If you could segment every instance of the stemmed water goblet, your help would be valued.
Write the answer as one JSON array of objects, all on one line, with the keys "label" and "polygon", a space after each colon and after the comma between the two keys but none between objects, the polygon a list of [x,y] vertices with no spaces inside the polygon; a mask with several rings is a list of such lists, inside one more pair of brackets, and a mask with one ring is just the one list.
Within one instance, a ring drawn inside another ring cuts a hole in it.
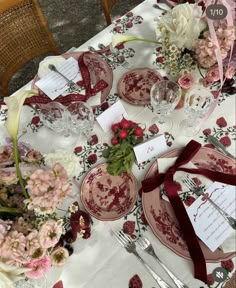
[{"label": "stemmed water goblet", "polygon": [[150,93],[150,98],[151,104],[155,113],[158,115],[152,119],[152,124],[156,124],[159,128],[159,132],[162,133],[170,131],[173,125],[173,121],[169,115],[175,108],[179,102],[181,97],[181,89],[179,85],[175,82],[168,80],[163,80],[156,82],[152,87]]},{"label": "stemmed water goblet", "polygon": [[185,114],[186,112],[187,118],[180,122],[181,133],[186,136],[192,136],[198,133],[198,132],[200,128],[198,130],[198,125],[199,121],[201,121],[208,112],[215,100],[213,94],[207,89],[201,86],[194,85],[186,94],[185,96],[184,109]]}]

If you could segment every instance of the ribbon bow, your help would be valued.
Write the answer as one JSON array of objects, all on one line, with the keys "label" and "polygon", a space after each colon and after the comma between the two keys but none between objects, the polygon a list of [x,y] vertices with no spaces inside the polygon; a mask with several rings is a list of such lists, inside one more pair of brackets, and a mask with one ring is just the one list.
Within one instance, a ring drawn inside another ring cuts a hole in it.
[{"label": "ribbon bow", "polygon": [[199,174],[203,175],[212,180],[232,185],[236,185],[236,179],[235,175],[227,174],[202,168],[181,168],[181,166],[189,162],[193,157],[197,153],[201,147],[201,144],[193,140],[191,140],[183,150],[173,166],[168,169],[166,173],[161,173],[150,178],[146,179],[142,181],[142,188],[144,193],[150,192],[163,183],[168,197],[177,218],[191,257],[193,261],[194,267],[194,272],[195,278],[207,283],[206,264],[204,256],[200,246],[199,242],[185,208],[178,194],[177,189],[177,185],[173,182],[174,175],[176,171],[184,171],[190,173]]}]

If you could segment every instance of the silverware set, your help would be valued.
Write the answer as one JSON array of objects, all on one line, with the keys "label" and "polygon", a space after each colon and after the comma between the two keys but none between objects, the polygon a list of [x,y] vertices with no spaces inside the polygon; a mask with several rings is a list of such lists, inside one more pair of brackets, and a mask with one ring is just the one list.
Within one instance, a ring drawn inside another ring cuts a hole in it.
[{"label": "silverware set", "polygon": [[134,254],[147,270],[161,288],[173,288],[162,279],[156,273],[143,259],[139,254],[137,251],[136,246],[136,242],[140,248],[148,254],[152,256],[161,266],[166,272],[175,284],[176,287],[181,288],[189,288],[185,284],[172,273],[162,262],[158,256],[157,256],[153,247],[149,240],[143,236],[139,237],[136,241],[134,241],[126,234],[122,231],[117,231],[119,232],[114,232],[113,236],[115,237],[117,241],[121,244],[121,246],[125,248],[128,253],[130,253]]},{"label": "silverware set", "polygon": [[203,187],[200,186],[195,183],[189,176],[190,175],[187,175],[182,178],[183,183],[189,188],[190,192],[191,191],[198,196],[205,196],[206,198],[209,202],[224,218],[233,229],[236,230],[236,219],[235,219],[232,217],[222,209],[210,198],[204,193]]}]

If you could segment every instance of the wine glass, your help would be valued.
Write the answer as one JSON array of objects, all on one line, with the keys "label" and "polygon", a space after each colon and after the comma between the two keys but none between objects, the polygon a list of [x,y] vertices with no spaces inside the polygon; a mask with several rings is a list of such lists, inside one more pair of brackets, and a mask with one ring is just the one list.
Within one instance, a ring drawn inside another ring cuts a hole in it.
[{"label": "wine glass", "polygon": [[211,107],[215,100],[213,94],[207,89],[201,86],[194,86],[186,93],[185,98],[184,107],[184,111],[187,115],[187,118],[182,121],[181,120],[180,126],[182,133],[187,136],[192,136],[198,133],[199,129],[197,129],[197,126],[199,122],[207,113]]},{"label": "wine glass", "polygon": [[179,85],[175,82],[168,80],[162,80],[157,82],[152,86],[150,94],[150,101],[155,113],[157,113],[157,116],[152,119],[152,124],[156,124],[159,128],[159,132],[162,133],[170,131],[173,125],[173,121],[172,120],[168,115],[169,114],[173,111],[179,102],[181,97],[181,89]]}]

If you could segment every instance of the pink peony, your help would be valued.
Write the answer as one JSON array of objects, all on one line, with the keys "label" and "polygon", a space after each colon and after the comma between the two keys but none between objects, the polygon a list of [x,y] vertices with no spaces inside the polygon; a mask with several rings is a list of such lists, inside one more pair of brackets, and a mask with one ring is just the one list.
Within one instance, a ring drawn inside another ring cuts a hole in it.
[{"label": "pink peony", "polygon": [[44,257],[40,259],[31,259],[25,266],[26,268],[30,268],[33,270],[26,272],[25,273],[25,274],[28,278],[37,279],[42,277],[49,270],[51,266],[51,262],[49,257],[47,256]]},{"label": "pink peony", "polygon": [[61,236],[62,232],[62,228],[61,224],[60,224],[54,220],[49,220],[43,224],[39,231],[39,242],[42,248],[49,248],[55,246],[58,242]]},{"label": "pink peony", "polygon": [[68,250],[63,247],[59,247],[54,250],[53,251],[50,256],[52,265],[55,266],[62,266],[64,265],[66,261],[69,256],[69,254]]},{"label": "pink peony", "polygon": [[186,89],[186,90],[191,88],[193,86],[194,82],[194,77],[190,74],[185,74],[179,78],[178,83],[182,88]]}]

